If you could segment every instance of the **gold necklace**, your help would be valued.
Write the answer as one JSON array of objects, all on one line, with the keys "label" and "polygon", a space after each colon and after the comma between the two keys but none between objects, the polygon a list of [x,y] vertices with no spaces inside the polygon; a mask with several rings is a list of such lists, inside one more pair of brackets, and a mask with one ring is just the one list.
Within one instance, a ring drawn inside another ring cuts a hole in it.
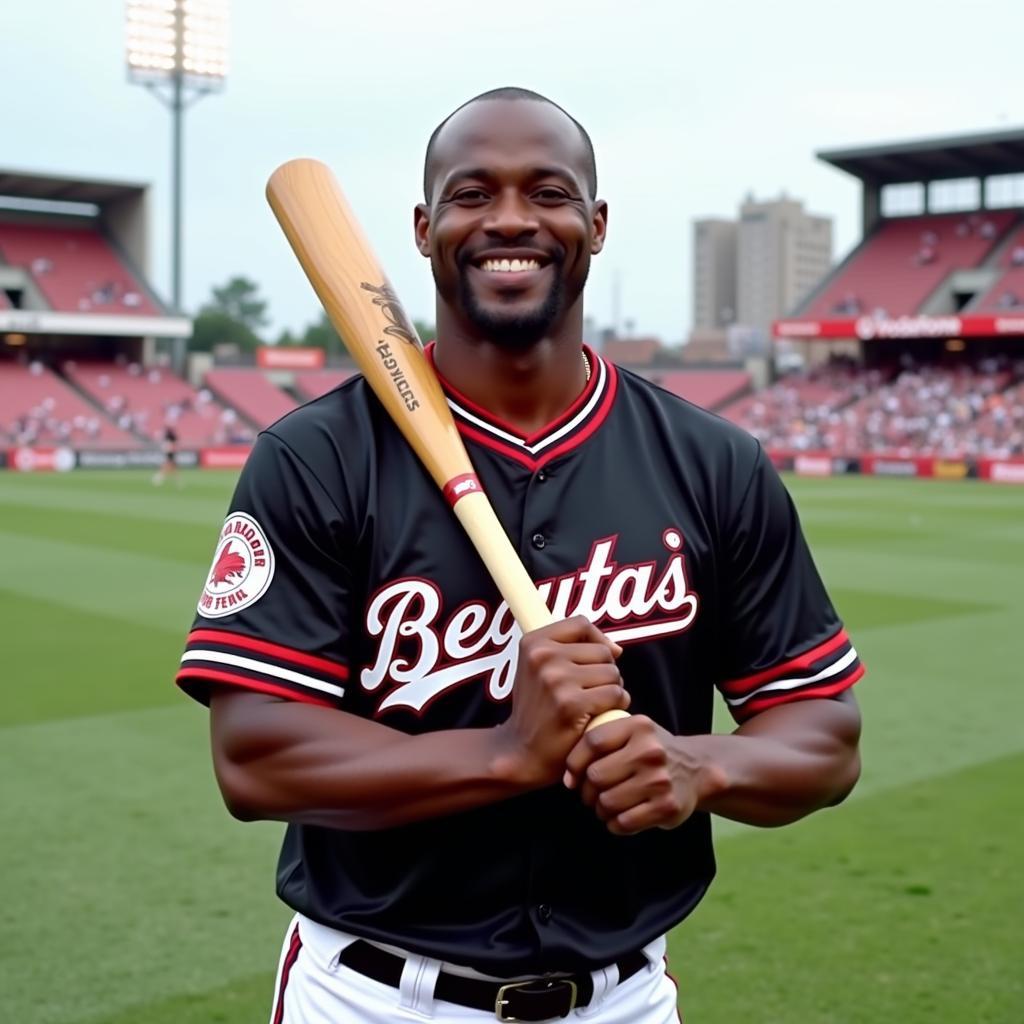
[{"label": "gold necklace", "polygon": [[592,371],[589,359],[585,351],[583,351],[582,354],[585,372],[585,381],[589,383]]}]

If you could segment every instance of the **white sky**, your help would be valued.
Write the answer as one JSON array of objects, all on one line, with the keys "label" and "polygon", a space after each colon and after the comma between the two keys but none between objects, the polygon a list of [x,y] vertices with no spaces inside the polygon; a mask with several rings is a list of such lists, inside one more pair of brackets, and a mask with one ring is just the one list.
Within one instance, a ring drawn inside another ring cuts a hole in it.
[{"label": "white sky", "polygon": [[[274,331],[303,328],[319,307],[264,200],[265,180],[277,165],[295,156],[315,156],[331,164],[411,315],[433,321],[433,288],[428,265],[413,249],[411,210],[419,198],[423,150],[431,129],[460,102],[491,87],[516,84],[548,95],[584,123],[596,144],[601,196],[609,202],[609,241],[592,270],[586,310],[602,324],[612,320],[614,280],[619,280],[622,318],[672,344],[685,337],[691,322],[691,220],[705,215],[731,216],[748,190],[763,199],[785,192],[805,200],[809,211],[834,216],[837,258],[858,239],[859,194],[856,182],[813,158],[817,149],[1024,125],[1024,4],[1017,0],[975,0],[968,6],[909,0],[860,0],[856,3],[659,0],[550,0],[546,3],[472,3],[465,0],[232,0],[231,70],[225,93],[204,99],[187,114],[185,132],[185,305],[194,311],[212,288],[238,272],[256,279],[269,301]],[[170,292],[170,115],[145,89],[125,82],[121,0],[14,0],[4,5],[0,59],[5,84],[0,133],[0,167],[153,183],[152,281],[162,295]]]}]

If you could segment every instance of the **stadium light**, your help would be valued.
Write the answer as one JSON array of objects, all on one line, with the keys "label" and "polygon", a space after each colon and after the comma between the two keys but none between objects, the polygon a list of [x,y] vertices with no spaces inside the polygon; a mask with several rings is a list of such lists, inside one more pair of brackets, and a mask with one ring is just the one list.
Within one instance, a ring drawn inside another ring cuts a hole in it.
[{"label": "stadium light", "polygon": [[172,112],[172,302],[176,312],[181,312],[182,252],[182,131],[184,111],[204,96],[223,89],[228,71],[228,0],[126,0],[126,59],[129,82],[148,87]]}]

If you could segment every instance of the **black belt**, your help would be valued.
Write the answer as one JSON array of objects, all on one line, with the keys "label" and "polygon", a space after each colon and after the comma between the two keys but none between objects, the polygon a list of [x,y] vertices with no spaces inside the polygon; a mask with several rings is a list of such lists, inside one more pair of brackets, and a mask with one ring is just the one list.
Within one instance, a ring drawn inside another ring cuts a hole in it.
[{"label": "black belt", "polygon": [[[526,981],[503,983],[452,974],[440,971],[434,989],[434,995],[437,999],[476,1009],[493,1012],[498,1020],[534,1022],[567,1017],[573,1008],[587,1006],[593,995],[593,982],[589,972],[563,977],[536,978]],[[380,983],[398,988],[406,959],[363,940],[355,940],[340,953],[339,963]],[[646,956],[640,951],[627,955],[616,963],[620,983],[635,974],[648,963]]]}]

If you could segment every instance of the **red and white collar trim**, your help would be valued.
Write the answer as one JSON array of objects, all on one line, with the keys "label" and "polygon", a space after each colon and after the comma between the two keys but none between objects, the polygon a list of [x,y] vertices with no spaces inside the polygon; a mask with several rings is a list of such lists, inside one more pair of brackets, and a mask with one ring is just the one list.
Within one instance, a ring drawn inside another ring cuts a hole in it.
[{"label": "red and white collar trim", "polygon": [[[608,363],[587,347],[586,351],[592,367],[591,379],[579,397],[560,416],[532,435],[526,436],[514,427],[502,421],[455,389],[438,373],[449,406],[461,435],[512,458],[533,471],[581,444],[595,432],[607,417],[613,403],[617,387],[617,373],[613,364]],[[433,366],[433,342],[427,348],[427,354]]]}]

